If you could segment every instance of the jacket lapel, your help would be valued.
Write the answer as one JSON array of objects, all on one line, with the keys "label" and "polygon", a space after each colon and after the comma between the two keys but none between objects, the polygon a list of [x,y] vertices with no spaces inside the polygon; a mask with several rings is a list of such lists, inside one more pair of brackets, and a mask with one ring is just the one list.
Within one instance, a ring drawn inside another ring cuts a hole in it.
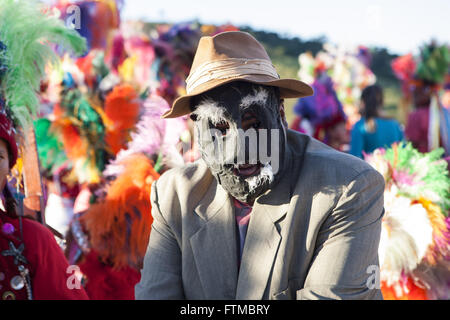
[{"label": "jacket lapel", "polygon": [[213,178],[209,189],[194,211],[203,219],[201,228],[190,238],[190,243],[192,248],[197,269],[206,299],[235,299],[237,279],[237,255],[235,223],[233,207],[230,198],[224,189]]},{"label": "jacket lapel", "polygon": [[[299,140],[298,145],[295,145],[293,149],[289,148],[286,151],[287,167],[282,177],[275,187],[268,191],[257,199],[254,204],[246,237],[242,259],[240,268],[236,295],[236,299],[243,299],[258,300],[263,299],[266,288],[281,240],[280,230],[276,223],[284,217],[289,209],[292,193],[297,181],[302,162],[305,149],[307,144]],[[293,140],[292,135],[288,130],[288,140]]]},{"label": "jacket lapel", "polygon": [[290,195],[290,180],[283,179],[278,183],[276,188],[257,199],[253,207],[247,234],[240,268],[237,288],[236,299],[245,299],[258,300],[262,299],[278,249],[281,239],[280,234],[275,224],[279,220],[287,213],[289,207]]}]

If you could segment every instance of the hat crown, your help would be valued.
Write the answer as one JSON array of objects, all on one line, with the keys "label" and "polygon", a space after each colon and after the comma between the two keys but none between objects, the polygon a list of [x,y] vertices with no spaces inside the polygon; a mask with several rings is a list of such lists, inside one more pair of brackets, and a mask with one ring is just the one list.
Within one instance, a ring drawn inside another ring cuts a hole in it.
[{"label": "hat crown", "polygon": [[172,118],[188,114],[192,111],[190,104],[191,97],[198,95],[225,84],[234,81],[245,81],[263,85],[274,86],[280,88],[280,98],[287,98],[302,97],[312,95],[313,91],[310,86],[298,80],[292,79],[281,79],[264,47],[252,36],[248,33],[240,31],[230,31],[211,36],[201,37],[195,54],[189,75],[186,80],[186,94],[177,98],[174,102],[171,109],[164,114],[162,118]]},{"label": "hat crown", "polygon": [[232,58],[245,59],[259,59],[271,61],[265,49],[253,36],[248,33],[240,31],[231,31],[220,33],[214,36],[205,36],[200,39],[196,53],[191,68],[191,73],[197,69],[200,66],[206,63]]}]

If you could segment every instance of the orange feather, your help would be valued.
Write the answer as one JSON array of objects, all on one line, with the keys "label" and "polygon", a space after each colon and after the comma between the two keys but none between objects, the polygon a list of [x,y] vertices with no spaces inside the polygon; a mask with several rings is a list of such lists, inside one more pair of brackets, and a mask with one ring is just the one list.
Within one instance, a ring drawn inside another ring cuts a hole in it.
[{"label": "orange feather", "polygon": [[412,279],[408,277],[405,283],[401,286],[396,289],[392,286],[388,286],[383,280],[381,283],[381,289],[384,300],[429,300],[425,289],[420,287],[416,285]]},{"label": "orange feather", "polygon": [[115,87],[106,97],[104,111],[110,125],[107,128],[105,140],[114,155],[118,153],[122,148],[126,148],[126,145],[130,137],[130,132],[135,126],[139,118],[140,106],[137,92],[131,85],[123,84]]},{"label": "orange feather", "polygon": [[151,215],[150,192],[152,182],[159,178],[159,174],[153,169],[151,161],[144,154],[133,154],[120,163],[124,165],[124,172],[107,188],[107,194],[104,200],[91,206],[81,219],[89,234],[91,246],[97,251],[101,259],[117,269],[128,266],[140,269],[145,255],[153,219]]},{"label": "orange feather", "polygon": [[421,203],[426,210],[433,230],[433,244],[431,248],[427,251],[426,259],[431,265],[435,265],[438,260],[448,256],[448,254],[450,239],[448,236],[447,227],[445,220],[445,216],[443,215],[440,207],[429,200],[424,198],[420,198],[417,202]]},{"label": "orange feather", "polygon": [[64,118],[55,121],[52,126],[55,130],[60,132],[60,136],[65,150],[68,158],[75,161],[81,158],[85,158],[87,153],[88,146],[86,141],[81,138],[78,128],[68,119]]}]

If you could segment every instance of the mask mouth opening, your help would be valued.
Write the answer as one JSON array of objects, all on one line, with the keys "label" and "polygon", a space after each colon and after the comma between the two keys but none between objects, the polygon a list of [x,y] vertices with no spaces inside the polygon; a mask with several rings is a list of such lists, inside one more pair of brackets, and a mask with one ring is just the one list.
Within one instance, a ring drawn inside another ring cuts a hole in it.
[{"label": "mask mouth opening", "polygon": [[235,164],[233,170],[233,174],[237,176],[246,181],[251,189],[255,189],[260,185],[266,182],[271,183],[274,178],[274,174],[270,163],[263,164],[259,161],[255,164]]},{"label": "mask mouth opening", "polygon": [[259,174],[263,166],[262,165],[259,161],[255,164],[243,164],[235,165],[233,170],[233,174],[240,177],[244,178],[248,178]]},{"label": "mask mouth opening", "polygon": [[260,165],[257,171],[258,173],[245,178],[246,183],[247,182],[249,189],[250,193],[256,190],[260,187],[272,183],[274,179],[274,174],[271,165],[268,163],[264,165]]}]

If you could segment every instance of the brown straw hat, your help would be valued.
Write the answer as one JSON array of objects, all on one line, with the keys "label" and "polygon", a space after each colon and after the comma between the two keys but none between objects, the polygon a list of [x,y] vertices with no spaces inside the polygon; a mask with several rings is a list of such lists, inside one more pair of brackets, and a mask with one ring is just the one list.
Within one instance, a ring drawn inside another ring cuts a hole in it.
[{"label": "brown straw hat", "polygon": [[239,31],[232,31],[218,34],[214,36],[205,36],[200,39],[189,76],[186,80],[186,88],[187,94],[179,97],[174,102],[171,109],[164,114],[162,118],[174,118],[191,113],[190,104],[190,98],[227,83],[239,80],[265,85],[279,87],[281,98],[298,98],[313,95],[313,89],[304,82],[293,79],[280,79],[264,47],[252,36],[248,33]]}]

